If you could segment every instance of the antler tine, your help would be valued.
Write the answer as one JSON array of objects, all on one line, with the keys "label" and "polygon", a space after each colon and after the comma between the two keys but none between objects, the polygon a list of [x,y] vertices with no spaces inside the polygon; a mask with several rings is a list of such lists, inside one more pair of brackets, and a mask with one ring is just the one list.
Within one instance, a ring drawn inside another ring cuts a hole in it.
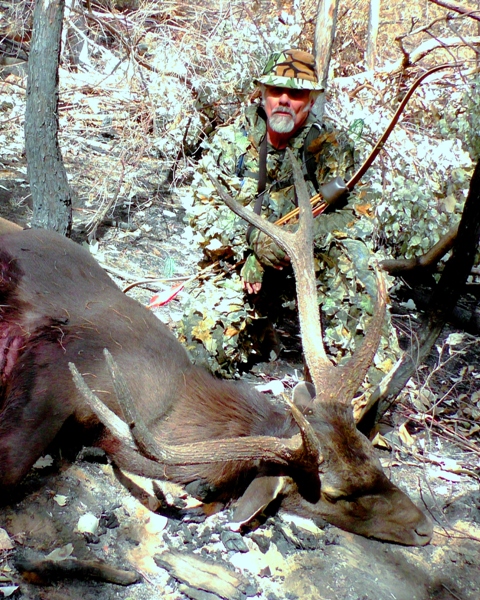
[{"label": "antler tine", "polygon": [[260,217],[234,200],[210,174],[209,178],[219,195],[228,207],[239,216],[271,237],[290,257],[295,276],[298,302],[300,326],[305,357],[314,384],[317,391],[323,388],[325,380],[332,377],[333,366],[327,357],[322,340],[322,332],[317,298],[316,281],[313,254],[313,220],[307,187],[299,164],[291,151],[287,149],[288,156],[292,163],[295,183],[300,211],[299,225],[296,232],[288,232]]},{"label": "antler tine", "polygon": [[165,460],[165,451],[158,443],[146,426],[137,409],[128,386],[117,365],[109,351],[105,348],[103,352],[110,374],[114,388],[116,397],[120,406],[121,410],[137,446],[141,453],[146,457],[157,460]]},{"label": "antler tine", "polygon": [[74,383],[77,389],[82,395],[86,403],[102,424],[118,439],[131,449],[136,450],[136,446],[132,435],[127,424],[108,408],[90,389],[81,375],[74,363],[69,362],[68,365],[71,372]]},{"label": "antler tine", "polygon": [[290,438],[279,438],[271,436],[255,436],[235,438],[216,439],[179,445],[160,444],[145,425],[135,405],[133,398],[123,377],[110,353],[105,348],[104,352],[113,382],[116,395],[127,423],[115,415],[89,388],[73,363],[69,363],[75,385],[87,404],[103,425],[122,443],[148,459],[162,465],[184,466],[227,462],[238,460],[263,460],[277,464],[290,464],[294,462],[308,463],[310,455],[318,459],[318,450],[315,445],[315,434],[300,421],[299,426],[302,432]]},{"label": "antler tine", "polygon": [[336,384],[332,389],[326,388],[320,391],[319,395],[321,399],[328,397],[344,403],[349,404],[362,383],[373,360],[381,337],[382,327],[386,311],[386,300],[387,296],[385,279],[381,272],[377,272],[377,279],[378,289],[376,305],[373,316],[370,321],[361,346],[357,348],[351,357],[345,364],[337,369],[341,372],[337,374]]},{"label": "antler tine", "polygon": [[383,323],[385,319],[387,294],[385,278],[381,272],[377,271],[377,298],[373,316],[370,321],[361,346],[359,348],[350,359],[345,366],[354,374],[355,380],[352,375],[351,388],[356,387],[347,394],[351,399],[364,379],[377,351],[381,336]]}]

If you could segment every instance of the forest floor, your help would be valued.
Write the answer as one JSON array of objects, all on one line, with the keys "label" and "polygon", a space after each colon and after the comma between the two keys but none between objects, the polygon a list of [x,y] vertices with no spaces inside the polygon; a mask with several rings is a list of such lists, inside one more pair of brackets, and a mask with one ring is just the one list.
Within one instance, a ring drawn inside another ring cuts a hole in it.
[{"label": "forest floor", "polygon": [[[387,475],[435,520],[434,540],[426,547],[412,548],[365,539],[325,524],[316,524],[282,512],[269,517],[259,528],[242,537],[228,530],[229,509],[213,514],[202,521],[194,513],[179,520],[152,512],[152,497],[128,487],[111,465],[96,464],[80,459],[73,462],[57,457],[38,466],[21,489],[16,502],[0,508],[0,594],[33,600],[122,599],[140,600],[193,598],[201,600],[257,598],[261,599],[344,600],[478,600],[480,591],[480,496],[478,477],[480,451],[477,432],[468,437],[445,434],[450,428],[420,426],[410,420],[409,434],[402,426],[418,413],[410,402],[411,394],[400,401],[391,418],[390,450],[377,450]],[[179,274],[189,275],[195,272],[197,254],[184,235],[183,214],[174,197],[163,193],[129,206],[129,215],[119,214],[119,220],[131,223],[127,228],[102,227],[97,233],[96,257],[117,272],[115,279],[122,288],[128,279],[139,280],[162,272],[165,260],[174,258]],[[35,551],[44,555],[58,548],[80,559],[98,558],[118,567],[138,571],[143,581],[126,587],[86,580],[63,581],[40,587],[22,578],[13,568],[15,554]],[[433,356],[428,371],[437,375],[428,392],[445,398],[451,415],[463,401],[469,403],[479,390],[479,340],[469,335],[467,349],[445,367],[438,367],[438,354]],[[19,201],[27,196],[24,166],[18,161],[13,174],[8,165],[0,176],[0,215],[24,225],[31,215],[27,202]],[[280,358],[277,362],[258,364],[248,378],[258,382],[295,376],[302,366]],[[75,207],[74,239],[85,240],[85,223],[92,209],[82,203]],[[181,299],[159,310],[157,315],[168,324],[172,311],[181,310]],[[78,532],[79,518],[92,514],[95,526],[90,534]],[[137,286],[130,293],[146,305],[153,291]],[[174,486],[165,492],[169,501],[186,502],[185,494]],[[455,379],[461,379],[465,389],[446,396]]]}]

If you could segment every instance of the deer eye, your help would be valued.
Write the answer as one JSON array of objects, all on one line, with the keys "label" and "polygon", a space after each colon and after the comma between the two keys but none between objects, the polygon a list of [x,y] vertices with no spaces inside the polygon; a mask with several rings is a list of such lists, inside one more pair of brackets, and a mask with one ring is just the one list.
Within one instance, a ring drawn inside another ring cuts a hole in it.
[{"label": "deer eye", "polygon": [[327,489],[329,490],[322,490],[322,493],[325,499],[329,502],[333,504],[340,500],[344,500],[348,498],[347,494],[346,494],[341,490],[331,489]]}]

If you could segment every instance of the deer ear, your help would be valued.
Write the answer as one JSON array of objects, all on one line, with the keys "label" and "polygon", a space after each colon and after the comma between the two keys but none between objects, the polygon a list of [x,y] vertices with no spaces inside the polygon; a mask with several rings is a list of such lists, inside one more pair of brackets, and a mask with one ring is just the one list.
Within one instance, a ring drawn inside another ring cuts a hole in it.
[{"label": "deer ear", "polygon": [[311,408],[314,400],[316,396],[315,388],[312,383],[303,381],[296,385],[293,391],[292,398],[293,404],[300,410],[305,413],[306,409]]},{"label": "deer ear", "polygon": [[248,487],[243,496],[238,500],[230,527],[234,531],[239,531],[243,526],[247,525],[251,522],[274,500],[281,494],[285,494],[289,492],[292,487],[293,483],[291,478],[283,476],[262,476],[254,479]]}]

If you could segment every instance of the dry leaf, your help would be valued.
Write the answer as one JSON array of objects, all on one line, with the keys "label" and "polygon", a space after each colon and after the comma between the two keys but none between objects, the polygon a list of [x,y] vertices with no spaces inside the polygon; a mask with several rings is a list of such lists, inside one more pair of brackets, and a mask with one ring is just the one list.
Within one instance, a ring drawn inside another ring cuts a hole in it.
[{"label": "dry leaf", "polygon": [[49,455],[45,455],[47,456],[42,457],[37,460],[33,466],[33,468],[38,469],[45,468],[51,466],[53,463],[53,458]]},{"label": "dry leaf", "polygon": [[8,534],[4,529],[0,528],[0,551],[5,550],[9,550],[14,548],[14,545],[10,538]]},{"label": "dry leaf", "polygon": [[0,592],[3,596],[4,597],[9,597],[13,595],[19,588],[19,586],[15,585],[11,585],[13,586],[8,586],[0,587]]},{"label": "dry leaf", "polygon": [[390,450],[392,447],[390,443],[388,442],[386,438],[379,433],[377,433],[372,441],[372,445],[376,446],[376,447],[388,449]]},{"label": "dry leaf", "polygon": [[372,215],[372,207],[371,203],[365,203],[367,204],[359,205],[355,205],[355,209],[358,214],[362,216],[369,217],[373,216]]},{"label": "dry leaf", "polygon": [[239,334],[239,330],[237,328],[233,327],[229,326],[231,327],[227,327],[224,332],[226,338],[229,338],[234,337],[234,336]]},{"label": "dry leaf", "polygon": [[409,433],[406,428],[406,424],[404,422],[399,428],[399,435],[402,442],[407,446],[412,446],[415,444],[415,440],[413,438]]},{"label": "dry leaf", "polygon": [[81,516],[77,524],[77,531],[81,533],[89,533],[93,534],[97,531],[99,523],[99,519],[91,513],[87,513]]},{"label": "dry leaf", "polygon": [[50,560],[58,562],[70,558],[73,552],[73,545],[70,543],[60,548],[55,549],[45,557],[46,560]]},{"label": "dry leaf", "polygon": [[59,494],[56,494],[53,498],[53,499],[58,505],[62,507],[66,506],[68,500],[67,496]]}]

